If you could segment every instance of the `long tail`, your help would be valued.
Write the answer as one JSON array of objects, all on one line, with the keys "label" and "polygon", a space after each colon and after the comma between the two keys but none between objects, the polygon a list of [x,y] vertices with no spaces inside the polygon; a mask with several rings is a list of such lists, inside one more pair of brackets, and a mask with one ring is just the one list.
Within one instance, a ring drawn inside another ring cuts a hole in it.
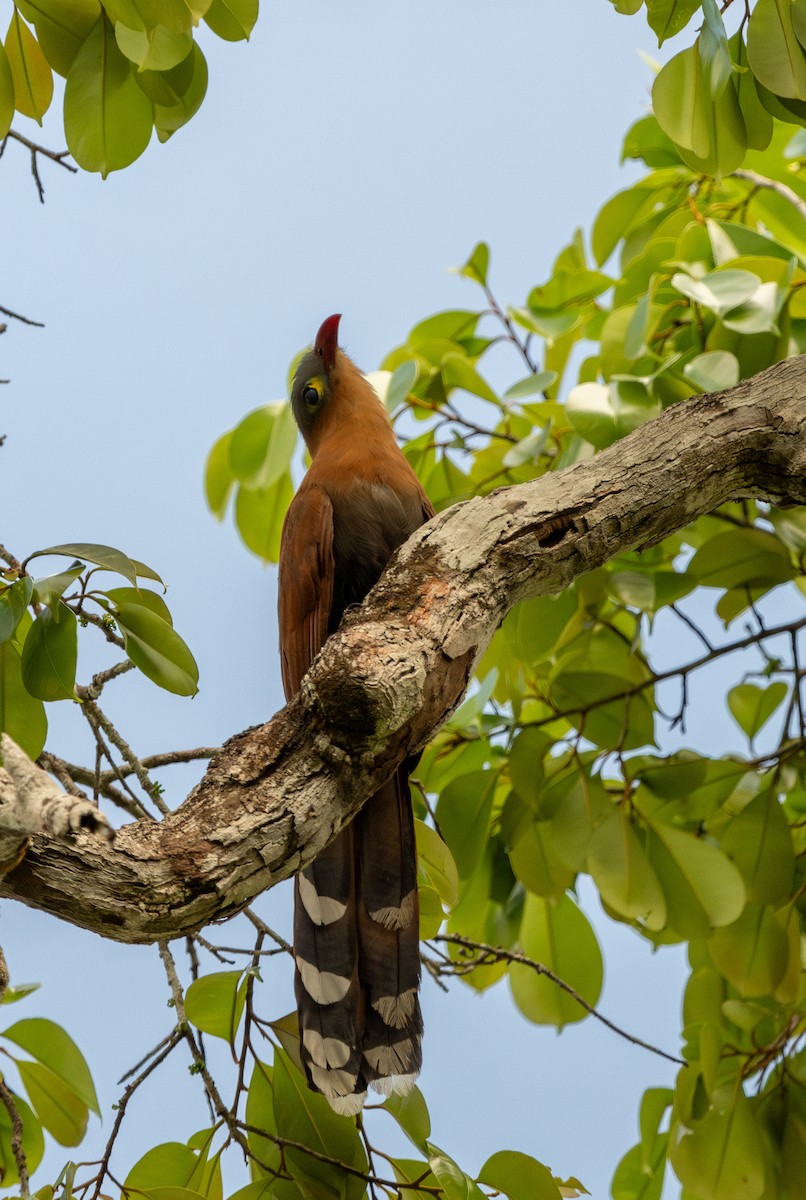
[{"label": "long tail", "polygon": [[311,1088],[323,1093],[338,1112],[352,1114],[361,1110],[368,1082],[383,1093],[409,1090],[421,1067],[422,1020],[418,993],[420,975],[416,851],[407,773],[401,769],[364,807],[353,823],[297,878],[295,900],[295,987],[300,1025],[302,1057]]},{"label": "long tail", "polygon": [[359,981],[354,834],[351,824],[296,878],[294,919],[295,991],[300,1025],[301,1055],[311,1089],[322,1092],[337,1111],[347,1114],[360,1111],[367,1090],[361,1068],[361,1048],[364,1004]]},{"label": "long tail", "polygon": [[408,1090],[412,1087],[422,1064],[421,1042],[423,1027],[419,998],[420,967],[416,845],[407,773],[402,769],[364,805],[355,822],[358,857],[359,893],[357,920],[359,947],[359,975],[366,1002],[362,1068],[365,1078],[383,1093]]}]

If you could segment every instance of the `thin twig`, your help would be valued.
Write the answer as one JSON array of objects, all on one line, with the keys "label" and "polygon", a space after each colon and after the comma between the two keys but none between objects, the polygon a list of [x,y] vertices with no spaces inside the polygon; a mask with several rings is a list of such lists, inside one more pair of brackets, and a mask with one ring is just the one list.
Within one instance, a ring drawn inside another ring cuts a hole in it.
[{"label": "thin twig", "polygon": [[720,658],[777,636],[796,633],[806,626],[806,617],[802,619],[752,633],[746,637],[721,647],[716,647],[706,654],[684,666],[657,673],[652,672],[647,679],[621,691],[594,700],[587,704],[555,711],[550,716],[528,723],[529,727],[541,727],[563,718],[587,713],[599,707],[621,700],[627,700],[661,682],[679,677],[685,681],[689,674]]},{"label": "thin twig", "polygon": [[508,961],[529,967],[539,974],[544,976],[568,994],[593,1017],[619,1036],[626,1040],[678,1065],[687,1065],[683,1060],[625,1031],[600,1013],[581,996],[577,991],[544,965],[519,952],[475,941],[458,934],[440,934],[431,939],[436,942],[454,944],[469,950],[477,951],[481,958],[475,961],[474,966],[484,965],[485,961]]},{"label": "thin twig", "polygon": [[784,183],[766,177],[750,169],[742,168],[736,170],[732,173],[734,177],[750,183],[756,188],[770,190],[782,197],[795,209],[802,218],[806,220],[806,203],[797,194],[794,190]]},{"label": "thin twig", "polygon": [[0,305],[0,312],[9,317],[27,325],[42,328],[46,326],[42,323],[26,317]]},{"label": "thin twig", "polygon": [[[93,799],[97,802],[100,795],[109,800],[135,819],[139,819],[148,815],[138,802],[134,802],[127,796],[113,787],[109,781],[117,776],[113,772],[105,772],[102,777],[98,772],[69,762],[48,751],[42,751],[37,761],[40,766],[55,776],[70,794],[86,798],[85,793],[77,785],[82,784],[93,789]],[[99,782],[108,775],[106,782]]]},{"label": "thin twig", "polygon": [[15,557],[0,543],[0,559],[6,563],[12,570],[21,573],[22,571],[22,563]]},{"label": "thin twig", "polygon": [[131,660],[125,659],[106,669],[95,674],[87,686],[76,686],[76,694],[81,698],[98,699],[106,683],[133,669],[135,665]]},{"label": "thin twig", "polygon": [[94,705],[90,702],[85,702],[82,706],[82,711],[95,737],[97,746],[96,772],[94,778],[94,798],[100,791],[100,762],[102,755],[109,762],[116,777],[130,798],[130,804],[135,808],[138,819],[155,819],[143,806],[141,802],[118,769],[110,749],[106,742],[102,728],[97,718]]},{"label": "thin twig", "polygon": [[246,1139],[240,1131],[235,1115],[225,1105],[215,1084],[186,1017],[184,1006],[184,997],[174,961],[167,942],[159,942],[158,946],[169,983],[178,1020],[178,1028],[188,1045],[190,1050],[195,1072],[201,1076],[210,1108],[217,1117],[226,1125],[230,1138],[235,1141],[247,1157],[251,1153]]},{"label": "thin twig", "polygon": [[337,1168],[345,1173],[393,1191],[399,1194],[405,1191],[415,1191],[438,1197],[444,1196],[441,1186],[424,1185],[417,1182],[407,1183],[383,1179],[369,1174],[358,1168],[327,1155],[301,1143],[272,1133],[242,1121],[237,1121],[238,1126],[247,1132],[256,1134],[272,1142],[282,1149],[290,1149],[301,1153],[317,1161]]},{"label": "thin twig", "polygon": [[248,918],[255,928],[269,937],[280,947],[290,954],[293,954],[293,948],[290,943],[279,934],[272,929],[259,917],[254,912],[250,907],[246,907],[243,911],[244,915]]},{"label": "thin twig", "polygon": [[126,741],[100,707],[95,701],[86,696],[82,698],[82,707],[89,720],[91,715],[131,768],[139,783],[162,815],[168,815],[170,810],[162,798],[159,788],[150,778],[147,770]]},{"label": "thin twig", "polygon": [[23,145],[30,151],[31,159],[31,169],[37,189],[40,201],[44,205],[44,188],[39,173],[37,156],[41,154],[70,172],[77,173],[79,168],[64,161],[70,154],[69,150],[58,152],[53,151],[39,144],[33,142],[15,130],[9,130],[0,147],[0,158],[4,152],[8,139],[14,139]]},{"label": "thin twig", "polygon": [[[100,1163],[91,1200],[98,1200],[105,1177],[112,1178],[108,1170],[112,1151],[123,1121],[129,1101],[140,1086],[170,1054],[182,1040],[182,1034],[175,1029],[160,1045],[162,1049],[158,1047],[143,1059],[141,1063],[149,1062],[142,1072],[128,1084],[117,1104],[114,1124]],[[124,1080],[129,1077],[138,1067],[134,1067],[121,1078]]]}]

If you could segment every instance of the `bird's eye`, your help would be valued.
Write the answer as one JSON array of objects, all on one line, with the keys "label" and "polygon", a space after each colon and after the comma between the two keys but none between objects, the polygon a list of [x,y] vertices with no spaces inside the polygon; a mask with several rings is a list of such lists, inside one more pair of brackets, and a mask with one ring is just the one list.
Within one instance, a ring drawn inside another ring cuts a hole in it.
[{"label": "bird's eye", "polygon": [[310,408],[316,407],[320,402],[320,394],[316,388],[310,385],[308,385],[303,389],[302,398],[306,405]]}]

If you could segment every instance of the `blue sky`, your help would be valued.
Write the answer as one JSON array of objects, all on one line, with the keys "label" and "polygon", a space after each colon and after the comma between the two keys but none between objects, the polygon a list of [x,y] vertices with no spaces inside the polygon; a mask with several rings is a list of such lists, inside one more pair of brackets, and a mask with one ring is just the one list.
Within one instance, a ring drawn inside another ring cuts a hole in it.
[{"label": "blue sky", "polygon": [[[13,325],[3,338],[0,400],[2,540],[20,558],[43,546],[78,540],[110,543],[153,565],[166,578],[174,621],[201,664],[201,693],[192,701],[178,700],[131,676],[107,692],[108,710],[141,753],[219,742],[270,715],[282,704],[277,654],[275,574],[246,553],[229,524],[217,525],[205,510],[201,486],[204,458],[214,439],[254,406],[283,396],[288,362],[330,312],[341,311],[343,341],[363,369],[372,370],[415,321],[439,309],[476,303],[471,285],[449,273],[482,237],[492,245],[492,286],[502,302],[520,303],[579,224],[586,228],[605,198],[637,175],[618,163],[622,133],[647,107],[651,75],[637,51],[657,52],[643,20],[619,17],[605,0],[565,3],[400,0],[395,5],[313,0],[264,8],[249,45],[228,45],[202,33],[211,84],[202,112],[165,147],[154,142],[137,165],[104,181],[42,164],[48,202],[39,205],[21,146],[10,144],[0,167],[4,273],[0,303],[45,323],[44,331]],[[561,1036],[530,1025],[515,1012],[504,985],[479,998],[456,983],[447,998],[427,984],[424,1090],[432,1112],[434,1140],[470,1171],[501,1147],[527,1150],[562,1174],[577,1174],[596,1198],[607,1196],[614,1164],[637,1137],[637,1106],[644,1087],[670,1082],[674,1069],[587,1021]],[[97,1158],[111,1125],[116,1079],[170,1029],[167,988],[155,948],[120,947],[6,901],[0,910],[0,933],[14,981],[40,980],[44,988],[8,1016],[47,1015],[65,1025],[92,1063],[105,1115],[78,1153]],[[683,963],[679,951],[653,955],[630,931],[600,919],[593,895],[582,890],[605,943],[606,983],[601,1009],[636,1035],[675,1051]],[[121,1178],[142,1149],[162,1138],[182,1141],[207,1121],[200,1091],[177,1057],[133,1102],[115,1160]],[[68,757],[90,756],[77,710],[53,705],[51,749]],[[267,972],[265,1008],[275,1015],[292,1007],[290,976]],[[288,930],[291,895],[284,886],[257,905],[277,927]],[[180,802],[198,773],[176,768],[163,776],[171,804]],[[59,113],[46,119],[41,141],[62,148]],[[81,661],[84,679],[98,662],[90,649]],[[46,1160],[56,1167],[67,1155],[56,1146]],[[238,932],[227,927],[212,938],[231,943]]]}]

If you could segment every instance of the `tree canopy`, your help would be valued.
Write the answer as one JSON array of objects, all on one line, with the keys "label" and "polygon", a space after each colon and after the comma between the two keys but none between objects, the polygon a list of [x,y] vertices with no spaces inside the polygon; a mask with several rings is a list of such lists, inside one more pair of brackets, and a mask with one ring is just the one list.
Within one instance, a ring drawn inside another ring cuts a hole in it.
[{"label": "tree canopy", "polygon": [[[269,1009],[260,964],[290,947],[249,909],[255,940],[228,962],[203,925],[247,906],[261,890],[311,857],[403,755],[426,744],[415,778],[424,966],[434,978],[482,990],[506,981],[525,1019],[560,1029],[599,1014],[604,960],[578,887],[588,877],[608,914],[659,950],[684,943],[689,957],[679,1048],[647,1047],[679,1062],[675,1085],[649,1088],[638,1112],[639,1141],[614,1164],[613,1200],[656,1200],[671,1172],[696,1200],[799,1200],[806,1180],[805,907],[806,720],[801,689],[806,578],[806,432],[802,420],[806,342],[806,11],[798,0],[760,0],[754,5],[648,0],[645,13],[660,43],[701,21],[695,40],[657,72],[652,109],[626,132],[623,152],[647,173],[603,204],[589,232],[578,231],[520,306],[498,297],[487,244],[477,243],[461,268],[467,307],[425,316],[390,352],[372,377],[439,516],[404,548],[375,592],[324,649],[300,698],[258,731],[235,731],[187,802],[168,814],[159,783],[106,713],[103,694],[133,669],[179,697],[196,692],[196,661],[174,625],[156,572],[115,547],[88,543],[4,549],[0,604],[0,727],[25,754],[6,758],[5,805],[35,785],[34,760],[62,786],[133,818],[110,847],[87,834],[63,839],[38,834],[1,883],[5,894],[125,941],[159,941],[177,1025],[128,1080],[102,1163],[67,1167],[36,1195],[101,1197],[114,1186],[160,1199],[222,1196],[221,1155],[244,1153],[252,1180],[229,1200],[381,1196],[552,1198],[583,1193],[585,1180],[555,1178],[540,1157],[502,1148],[473,1177],[433,1142],[426,1098],[418,1091],[382,1104],[413,1145],[409,1158],[384,1153],[382,1121],[339,1118],[303,1085],[294,1017]],[[26,3],[15,11],[0,68],[0,109],[41,116],[51,67],[65,75],[65,131],[77,163],[104,172],[128,165],[188,102],[202,59],[191,32],[202,15],[220,37],[255,20],[215,0],[206,13],[145,5],[58,9]],[[17,1073],[0,1087],[2,1186],[25,1192],[48,1137],[77,1147],[99,1102],[84,1057],[63,1028],[29,1015],[0,1034]],[[206,463],[206,502],[262,561],[274,562],[298,459],[296,430],[287,403],[260,406],[217,440]],[[169,1054],[186,1051],[210,1102],[211,1123],[186,1144],[161,1140],[136,1163],[110,1166],[128,1100]],[[78,700],[98,749],[95,763],[70,763],[48,750],[47,705]],[[701,696],[728,709],[737,730],[734,751],[711,755],[685,747],[686,715]],[[76,678],[78,637],[105,639],[110,664],[85,683]],[[210,1071],[203,1035],[232,1047],[231,1074]],[[187,937],[193,981],[185,987],[168,939]],[[186,89],[167,105],[156,94],[194,67]],[[675,654],[679,629],[700,644],[694,657]],[[639,13],[642,0],[612,0],[620,13]],[[712,664],[721,663],[729,686],[715,689]],[[3,1000],[36,1003],[9,986]]]}]

